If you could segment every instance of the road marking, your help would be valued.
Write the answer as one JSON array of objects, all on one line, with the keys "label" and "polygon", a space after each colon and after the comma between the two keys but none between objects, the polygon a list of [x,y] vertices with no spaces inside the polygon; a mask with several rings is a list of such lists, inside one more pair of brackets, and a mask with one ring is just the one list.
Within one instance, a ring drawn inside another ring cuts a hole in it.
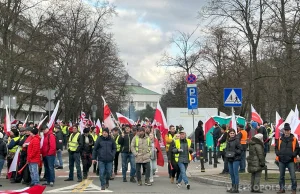
[{"label": "road marking", "polygon": [[[57,178],[67,178],[70,176],[66,175],[60,175],[62,176],[57,176]],[[99,178],[99,176],[95,175],[90,175],[92,176],[88,176],[88,178]],[[124,176],[120,175],[115,175],[115,178],[121,178]],[[156,178],[161,176],[157,175],[154,175],[153,177],[157,177]]]}]

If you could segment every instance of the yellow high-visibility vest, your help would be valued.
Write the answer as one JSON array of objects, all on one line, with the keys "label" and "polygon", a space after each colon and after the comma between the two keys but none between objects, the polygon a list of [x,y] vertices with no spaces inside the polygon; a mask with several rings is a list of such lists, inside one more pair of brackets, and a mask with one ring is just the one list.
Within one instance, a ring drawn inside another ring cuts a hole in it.
[{"label": "yellow high-visibility vest", "polygon": [[[16,153],[17,149],[18,149],[18,145],[16,145],[11,149],[9,149],[9,152],[12,153]],[[19,137],[15,137],[11,139],[14,140],[16,142],[21,138]]]},{"label": "yellow high-visibility vest", "polygon": [[[178,149],[180,149],[180,139],[176,139],[175,141],[174,139],[175,145],[175,147]],[[189,139],[185,139],[187,140],[188,148],[188,150],[191,146],[191,140]],[[175,155],[175,161],[178,162],[179,154],[180,153],[176,154]],[[189,157],[189,161],[191,161],[192,157],[191,158],[191,154],[188,153]]]},{"label": "yellow high-visibility vest", "polygon": [[116,151],[119,152],[120,152],[121,146],[118,142],[120,135],[118,135],[115,141],[116,145],[116,149],[117,147]]},{"label": "yellow high-visibility vest", "polygon": [[61,126],[62,133],[66,135],[67,133],[67,126],[63,126],[62,128]]},{"label": "yellow high-visibility vest", "polygon": [[[139,138],[137,135],[135,140],[136,142],[135,143],[136,151],[138,152]],[[150,146],[150,139],[148,136],[147,139],[148,146]],[[150,151],[150,147],[149,150],[147,151]]]},{"label": "yellow high-visibility vest", "polygon": [[[75,137],[73,132],[73,135],[72,133],[69,139],[68,146],[70,151],[74,151],[74,153],[77,149],[79,145],[78,140],[80,134],[78,131],[75,135]],[[73,137],[74,135],[74,138],[71,137]]]},{"label": "yellow high-visibility vest", "polygon": [[[94,145],[95,144],[98,138],[98,135],[96,134],[93,135],[92,133],[91,135],[94,141]],[[94,148],[94,146],[91,147]]]}]

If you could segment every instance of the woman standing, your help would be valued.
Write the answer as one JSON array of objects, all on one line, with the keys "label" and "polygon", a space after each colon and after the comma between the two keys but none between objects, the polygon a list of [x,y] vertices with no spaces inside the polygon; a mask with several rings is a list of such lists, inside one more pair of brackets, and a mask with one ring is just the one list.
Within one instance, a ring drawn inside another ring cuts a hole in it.
[{"label": "woman standing", "polygon": [[256,134],[251,140],[249,144],[249,156],[247,157],[248,167],[248,172],[251,173],[251,192],[258,193],[262,193],[264,192],[260,191],[260,180],[262,172],[265,166],[264,148],[263,139],[263,135],[261,134]]},{"label": "woman standing", "polygon": [[228,190],[227,191],[227,192],[234,193],[239,193],[239,189],[238,191],[239,185],[239,168],[241,157],[242,148],[241,147],[240,141],[236,136],[236,132],[234,129],[230,129],[228,133],[229,133],[229,138],[226,147],[225,157],[228,159],[228,163],[229,171],[232,183],[232,188]]}]

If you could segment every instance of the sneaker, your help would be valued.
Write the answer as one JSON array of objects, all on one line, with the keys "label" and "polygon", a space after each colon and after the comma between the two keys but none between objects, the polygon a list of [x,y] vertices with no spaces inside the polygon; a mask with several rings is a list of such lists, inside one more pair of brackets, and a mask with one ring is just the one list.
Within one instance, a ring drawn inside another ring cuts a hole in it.
[{"label": "sneaker", "polygon": [[186,184],[187,191],[188,190],[190,189],[190,185],[188,184]]},{"label": "sneaker", "polygon": [[47,181],[45,177],[41,179],[39,180],[41,181]]},{"label": "sneaker", "polygon": [[153,183],[154,182],[153,178],[150,178],[150,183]]},{"label": "sneaker", "polygon": [[146,182],[145,180],[145,185],[149,186],[153,186],[152,185],[148,179]]},{"label": "sneaker", "polygon": [[181,184],[179,182],[177,185],[178,188],[181,188]]},{"label": "sneaker", "polygon": [[64,181],[73,181],[73,179],[67,178],[69,179],[65,179]]},{"label": "sneaker", "polygon": [[103,186],[102,185],[101,190],[105,190],[105,186]]},{"label": "sneaker", "polygon": [[123,177],[123,182],[127,182],[127,181],[126,177],[125,180]]},{"label": "sneaker", "polygon": [[109,180],[107,180],[106,183],[105,187],[108,188],[109,188]]},{"label": "sneaker", "polygon": [[49,187],[51,187],[55,186],[54,185],[53,181],[52,183],[51,181],[49,185],[51,186]]},{"label": "sneaker", "polygon": [[76,182],[82,182],[82,179],[80,179]]},{"label": "sneaker", "polygon": [[63,169],[63,166],[59,166],[55,169]]},{"label": "sneaker", "polygon": [[142,181],[140,181],[142,180],[138,181],[138,186],[142,186]]}]

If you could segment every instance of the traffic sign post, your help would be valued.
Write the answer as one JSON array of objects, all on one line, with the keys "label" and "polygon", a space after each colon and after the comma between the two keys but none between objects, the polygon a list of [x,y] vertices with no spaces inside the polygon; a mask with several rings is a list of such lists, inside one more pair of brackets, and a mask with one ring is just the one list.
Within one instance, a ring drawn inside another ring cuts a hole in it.
[{"label": "traffic sign post", "polygon": [[224,106],[227,107],[241,107],[242,105],[242,89],[240,88],[224,88]]}]

